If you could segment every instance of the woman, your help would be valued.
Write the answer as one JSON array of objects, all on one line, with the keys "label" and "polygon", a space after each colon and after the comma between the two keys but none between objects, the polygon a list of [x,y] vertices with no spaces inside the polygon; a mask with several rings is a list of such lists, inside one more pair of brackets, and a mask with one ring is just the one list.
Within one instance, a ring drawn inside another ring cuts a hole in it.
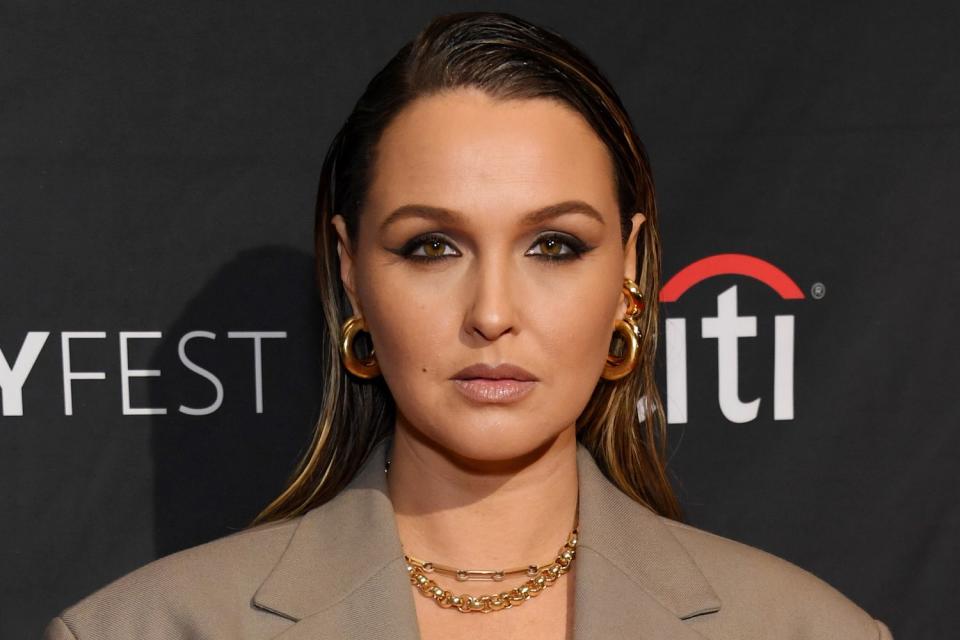
[{"label": "woman", "polygon": [[818,578],[770,554],[680,523],[680,510],[664,471],[664,412],[654,379],[660,262],[655,193],[646,154],[616,93],[589,59],[558,36],[507,14],[465,13],[436,18],[374,77],[327,153],[320,181],[316,230],[318,282],[325,312],[325,388],[316,436],[286,489],[245,531],[159,559],[96,592],[51,621],[46,638],[543,638],[891,638],[887,628]]}]

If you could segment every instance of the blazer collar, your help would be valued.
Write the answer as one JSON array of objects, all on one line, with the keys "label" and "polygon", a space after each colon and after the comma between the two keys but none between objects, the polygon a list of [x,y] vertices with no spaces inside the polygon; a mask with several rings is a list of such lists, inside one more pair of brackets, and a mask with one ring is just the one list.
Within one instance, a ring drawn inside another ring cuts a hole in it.
[{"label": "blazer collar", "polygon": [[[332,500],[303,514],[282,556],[253,596],[254,605],[296,622],[277,637],[286,640],[345,637],[419,640],[413,589],[408,582],[402,550],[383,468],[390,438],[378,442],[355,478]],[[719,598],[686,550],[657,515],[625,494],[604,476],[586,447],[578,443],[579,531],[575,580],[575,640],[611,637],[638,638],[656,628],[659,637],[686,640],[704,638],[681,620],[721,609]]]}]

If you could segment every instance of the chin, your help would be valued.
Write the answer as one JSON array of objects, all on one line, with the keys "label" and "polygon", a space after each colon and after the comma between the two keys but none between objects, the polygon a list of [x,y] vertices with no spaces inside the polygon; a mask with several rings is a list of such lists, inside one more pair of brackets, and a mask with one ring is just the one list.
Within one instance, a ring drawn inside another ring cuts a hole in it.
[{"label": "chin", "polygon": [[447,425],[438,429],[435,434],[426,434],[442,450],[453,457],[461,459],[466,464],[488,464],[498,462],[508,464],[525,465],[542,455],[553,443],[564,427],[559,426],[555,429],[543,428],[530,430],[530,420],[508,419],[497,419],[468,421],[454,427]]}]

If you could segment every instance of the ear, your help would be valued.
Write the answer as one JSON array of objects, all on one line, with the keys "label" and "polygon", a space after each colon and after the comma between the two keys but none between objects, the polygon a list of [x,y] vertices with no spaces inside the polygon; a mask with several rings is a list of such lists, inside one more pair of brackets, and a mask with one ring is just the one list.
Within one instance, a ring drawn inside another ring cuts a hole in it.
[{"label": "ear", "polygon": [[[625,245],[624,266],[624,277],[636,281],[637,275],[636,271],[637,263],[637,252],[636,248],[640,230],[642,225],[646,219],[644,213],[636,212],[632,217],[632,226],[631,231]],[[626,314],[627,305],[626,301],[622,295],[618,307],[618,315],[615,320],[622,318]]]},{"label": "ear", "polygon": [[362,315],[356,294],[354,261],[352,248],[346,226],[346,222],[342,215],[336,214],[331,219],[331,223],[334,227],[338,236],[337,249],[339,259],[341,280],[350,302],[354,315]]}]

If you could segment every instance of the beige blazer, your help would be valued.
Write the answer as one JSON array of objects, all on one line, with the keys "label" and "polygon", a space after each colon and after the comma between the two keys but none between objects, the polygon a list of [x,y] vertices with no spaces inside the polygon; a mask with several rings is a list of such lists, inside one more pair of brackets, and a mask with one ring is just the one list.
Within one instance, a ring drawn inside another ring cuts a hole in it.
[{"label": "beige blazer", "polygon": [[[383,469],[388,441],[382,441],[349,486],[330,501],[293,520],[265,524],[163,557],[123,576],[70,607],[51,620],[43,635],[46,640],[171,639],[288,640],[359,639],[419,640],[414,598],[420,597],[409,583]],[[602,474],[589,452],[578,444],[577,460],[580,497],[580,527],[575,574],[574,640],[651,639],[694,640],[802,640],[891,640],[889,629],[813,574],[763,551],[660,516],[629,498]]]}]

